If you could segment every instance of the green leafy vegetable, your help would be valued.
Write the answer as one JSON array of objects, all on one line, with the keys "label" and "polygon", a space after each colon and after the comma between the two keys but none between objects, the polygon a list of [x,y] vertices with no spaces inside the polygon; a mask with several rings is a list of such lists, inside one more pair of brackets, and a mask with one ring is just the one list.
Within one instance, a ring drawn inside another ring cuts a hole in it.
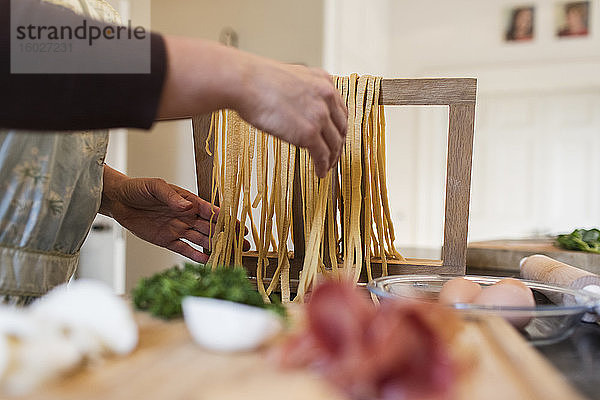
[{"label": "green leafy vegetable", "polygon": [[249,281],[243,268],[229,268],[219,267],[215,269],[199,264],[186,263],[183,267],[176,266],[147,278],[141,279],[133,290],[133,302],[138,309],[147,311],[156,316],[167,319],[178,317],[182,315],[181,301],[186,296],[192,296],[207,297],[232,301],[258,307],[269,309],[285,317],[285,310],[280,301],[273,296],[272,303],[265,303],[262,297]]},{"label": "green leafy vegetable", "polygon": [[577,229],[569,234],[558,235],[556,240],[558,245],[566,249],[586,251],[600,254],[600,229],[591,229],[587,230],[583,229]]}]

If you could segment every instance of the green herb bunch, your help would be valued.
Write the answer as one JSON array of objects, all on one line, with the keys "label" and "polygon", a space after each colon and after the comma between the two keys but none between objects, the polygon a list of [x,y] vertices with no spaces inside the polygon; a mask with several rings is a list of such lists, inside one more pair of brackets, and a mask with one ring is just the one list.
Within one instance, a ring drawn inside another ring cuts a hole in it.
[{"label": "green herb bunch", "polygon": [[556,240],[558,245],[564,248],[572,250],[580,250],[600,254],[600,229],[591,229],[587,230],[583,229],[577,229],[569,234],[558,235]]},{"label": "green herb bunch", "polygon": [[138,309],[147,311],[156,316],[167,319],[176,318],[182,315],[181,302],[185,296],[191,296],[206,297],[231,301],[253,306],[269,309],[285,317],[285,310],[280,301],[273,295],[270,303],[265,303],[261,295],[249,280],[243,268],[232,268],[218,267],[214,269],[200,264],[185,263],[183,267],[176,266],[156,274],[150,277],[141,279],[132,292],[134,304]]}]

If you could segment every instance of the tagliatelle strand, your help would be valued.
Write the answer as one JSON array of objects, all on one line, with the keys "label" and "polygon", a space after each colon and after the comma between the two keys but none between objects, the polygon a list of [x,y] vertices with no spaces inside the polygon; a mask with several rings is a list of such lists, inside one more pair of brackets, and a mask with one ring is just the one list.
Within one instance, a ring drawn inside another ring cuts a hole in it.
[{"label": "tagliatelle strand", "polygon": [[363,187],[364,191],[363,196],[364,207],[363,218],[363,246],[364,262],[368,279],[370,282],[373,278],[371,267],[371,241],[372,219],[371,177],[370,162],[369,162],[372,157],[371,146],[372,129],[370,124],[371,112],[375,88],[375,82],[374,77],[366,76],[366,90],[364,112],[364,116],[362,124],[363,136],[363,161]]}]

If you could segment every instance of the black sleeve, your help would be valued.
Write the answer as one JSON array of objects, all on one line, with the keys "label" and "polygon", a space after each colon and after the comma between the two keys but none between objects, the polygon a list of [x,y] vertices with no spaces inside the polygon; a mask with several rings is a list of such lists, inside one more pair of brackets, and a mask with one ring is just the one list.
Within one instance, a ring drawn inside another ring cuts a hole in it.
[{"label": "black sleeve", "polygon": [[[67,23],[81,21],[81,16],[60,7],[42,3],[38,0],[0,0],[0,128],[43,130],[71,130],[94,129],[121,127],[150,128],[156,116],[167,68],[167,57],[164,41],[160,35],[152,33],[150,39],[150,73],[105,74],[11,74],[10,60],[11,54],[11,11],[16,15],[36,13],[43,17],[49,16]],[[107,60],[111,59],[110,50],[104,56]],[[11,3],[17,9],[11,10]]]}]

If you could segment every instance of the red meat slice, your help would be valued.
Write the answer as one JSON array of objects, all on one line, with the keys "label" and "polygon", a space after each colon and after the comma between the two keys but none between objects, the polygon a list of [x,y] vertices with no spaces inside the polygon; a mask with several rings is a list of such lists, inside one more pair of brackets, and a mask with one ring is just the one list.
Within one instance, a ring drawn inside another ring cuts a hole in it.
[{"label": "red meat slice", "polygon": [[458,323],[451,311],[435,304],[398,302],[385,302],[377,309],[365,295],[348,282],[327,281],[316,288],[307,307],[308,329],[286,343],[282,351],[281,359],[283,366],[312,366],[353,399],[436,399],[449,397],[457,369],[450,355],[449,344]]}]

